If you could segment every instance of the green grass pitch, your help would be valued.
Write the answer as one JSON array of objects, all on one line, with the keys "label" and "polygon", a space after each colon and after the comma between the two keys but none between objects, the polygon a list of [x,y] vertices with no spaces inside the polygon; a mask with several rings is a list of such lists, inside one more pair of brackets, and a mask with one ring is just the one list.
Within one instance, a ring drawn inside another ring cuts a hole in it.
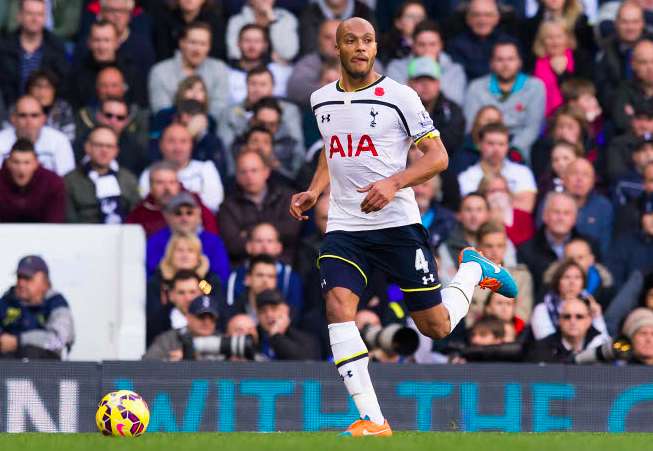
[{"label": "green grass pitch", "polygon": [[150,433],[138,438],[123,438],[103,437],[99,433],[85,434],[0,434],[0,451],[46,451],[50,450],[75,451],[131,450],[156,451],[237,451],[350,451],[424,451],[428,450],[447,451],[624,451],[653,450],[653,434],[561,433],[532,434],[528,433],[440,433],[398,432],[391,438],[370,438],[355,439],[338,437],[336,433],[311,433]]}]

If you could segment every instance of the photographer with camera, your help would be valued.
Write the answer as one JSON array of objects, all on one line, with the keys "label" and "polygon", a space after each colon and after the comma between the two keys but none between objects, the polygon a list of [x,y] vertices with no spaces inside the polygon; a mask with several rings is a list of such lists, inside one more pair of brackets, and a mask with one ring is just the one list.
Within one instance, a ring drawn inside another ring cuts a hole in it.
[{"label": "photographer with camera", "polygon": [[186,315],[187,326],[180,329],[173,329],[158,335],[142,359],[149,360],[178,361],[182,360],[222,360],[236,354],[251,358],[253,354],[253,341],[251,337],[224,337],[217,334],[216,326],[218,317],[218,306],[216,300],[208,296],[202,295],[195,298],[188,307]]},{"label": "photographer with camera", "polygon": [[267,289],[256,295],[256,312],[260,341],[260,352],[265,355],[271,360],[320,360],[320,348],[316,337],[306,332],[298,330],[290,325],[290,308],[279,291],[272,289]]},{"label": "photographer with camera", "polygon": [[414,329],[395,322],[383,326],[379,316],[371,310],[364,309],[357,312],[355,318],[355,322],[369,351],[370,360],[385,363],[404,363],[408,361],[414,361],[414,355],[418,348],[419,344],[419,338],[418,333]]}]

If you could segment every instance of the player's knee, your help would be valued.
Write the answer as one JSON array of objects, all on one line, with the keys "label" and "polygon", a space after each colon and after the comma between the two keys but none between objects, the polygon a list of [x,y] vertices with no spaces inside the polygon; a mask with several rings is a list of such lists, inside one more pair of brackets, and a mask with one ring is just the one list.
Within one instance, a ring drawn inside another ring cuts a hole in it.
[{"label": "player's knee", "polygon": [[430,338],[438,340],[444,338],[450,334],[451,328],[450,321],[448,315],[433,314],[423,317],[419,317],[419,315],[413,315],[413,318],[418,329],[422,334]]},{"label": "player's knee", "polygon": [[334,323],[352,321],[354,320],[356,313],[358,301],[358,297],[353,292],[348,289],[338,287],[330,290],[326,295],[326,315],[329,323]]}]

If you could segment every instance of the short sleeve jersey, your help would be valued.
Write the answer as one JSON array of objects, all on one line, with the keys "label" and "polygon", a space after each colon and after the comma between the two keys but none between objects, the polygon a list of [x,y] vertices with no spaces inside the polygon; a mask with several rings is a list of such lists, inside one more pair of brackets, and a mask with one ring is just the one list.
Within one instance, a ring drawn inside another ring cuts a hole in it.
[{"label": "short sleeve jersey", "polygon": [[432,120],[414,90],[383,76],[372,84],[353,92],[345,92],[337,81],[324,86],[311,95],[311,106],[324,142],[331,185],[327,232],[338,230],[349,231],[359,231],[381,229],[421,223],[420,214],[412,188],[405,188],[398,191],[393,201],[379,211],[366,214],[362,212],[360,206],[367,193],[359,193],[357,189],[405,170],[408,151],[412,141],[417,142],[435,130]]}]

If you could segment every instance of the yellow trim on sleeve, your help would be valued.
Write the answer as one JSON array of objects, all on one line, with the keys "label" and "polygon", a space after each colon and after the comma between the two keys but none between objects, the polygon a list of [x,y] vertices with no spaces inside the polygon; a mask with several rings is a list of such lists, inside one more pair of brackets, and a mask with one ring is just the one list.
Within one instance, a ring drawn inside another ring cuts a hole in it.
[{"label": "yellow trim on sleeve", "polygon": [[440,136],[440,132],[438,130],[434,130],[423,136],[414,142],[417,144],[423,140],[423,139],[430,138],[432,139],[441,137]]},{"label": "yellow trim on sleeve", "polygon": [[359,271],[363,278],[366,286],[367,286],[368,282],[367,276],[365,274],[359,265],[352,261],[342,257],[336,255],[330,254],[323,254],[325,255],[320,255],[318,258],[318,269],[319,267],[319,261],[324,258],[331,258],[338,259],[350,264],[356,268]]},{"label": "yellow trim on sleeve", "polygon": [[369,352],[366,350],[365,350],[346,357],[338,360],[334,362],[336,366],[348,360],[353,359],[362,355],[367,355]]},{"label": "yellow trim on sleeve", "polygon": [[441,288],[442,284],[438,284],[438,285],[430,287],[421,288],[407,289],[399,288],[403,292],[415,292],[432,291]]}]

